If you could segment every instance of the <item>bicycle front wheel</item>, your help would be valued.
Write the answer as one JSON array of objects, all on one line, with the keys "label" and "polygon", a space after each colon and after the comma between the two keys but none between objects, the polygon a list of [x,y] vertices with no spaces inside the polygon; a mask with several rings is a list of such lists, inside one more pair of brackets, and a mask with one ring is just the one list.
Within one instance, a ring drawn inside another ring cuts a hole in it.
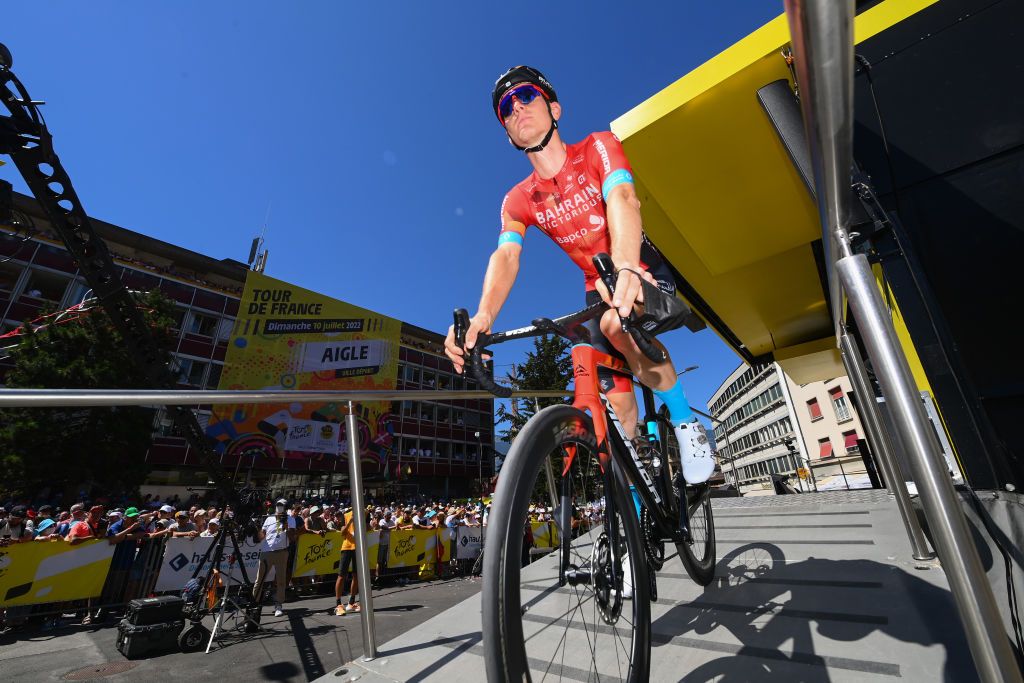
[{"label": "bicycle front wheel", "polygon": [[[600,467],[591,418],[571,406],[552,406],[535,415],[517,436],[502,468],[487,531],[483,581],[483,634],[488,681],[571,680],[599,680],[606,677],[627,681],[646,681],[649,675],[650,647],[650,618],[648,566],[636,511],[620,472],[604,473]],[[596,525],[581,526],[574,538],[572,528],[560,528],[569,515],[551,514],[556,533],[546,535],[542,526],[535,527],[537,539],[557,537],[559,544],[568,544],[568,552],[548,552],[524,567],[524,541],[531,502],[549,506],[536,484],[546,458],[555,458],[556,491],[570,491],[574,506],[602,510]],[[564,471],[564,457],[574,452],[572,467]]]}]

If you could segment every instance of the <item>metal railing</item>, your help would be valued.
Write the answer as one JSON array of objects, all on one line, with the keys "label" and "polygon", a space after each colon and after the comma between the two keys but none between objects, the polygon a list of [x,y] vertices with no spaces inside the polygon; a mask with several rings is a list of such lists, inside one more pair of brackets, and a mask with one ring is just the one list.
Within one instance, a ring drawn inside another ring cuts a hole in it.
[{"label": "metal railing", "polygon": [[[410,391],[388,390],[364,391],[312,391],[308,390],[244,391],[43,389],[1,389],[0,394],[0,408],[24,407],[37,408],[49,407],[195,405],[232,405],[258,403],[328,402],[349,404],[346,418],[348,454],[358,453],[358,427],[355,406],[357,402],[408,400],[429,400],[493,399],[494,395],[485,391]],[[357,548],[367,548],[367,526],[360,457],[349,457],[350,486]],[[376,639],[370,580],[359,581],[361,621],[364,644],[364,659],[371,660],[377,656]],[[569,391],[514,391],[511,397],[565,397]],[[370,577],[369,558],[364,551],[357,554],[358,571],[362,577]]]},{"label": "metal railing", "polygon": [[[829,295],[838,345],[846,333],[843,311],[843,293],[847,298],[895,424],[895,440],[908,456],[934,542],[954,596],[980,678],[992,682],[1021,681],[1021,676],[989,583],[946,468],[936,436],[928,420],[906,358],[866,256],[853,251],[849,232],[853,155],[854,0],[785,0],[801,96],[800,103],[811,156],[815,191],[827,257]],[[847,364],[861,363],[860,357],[846,357]],[[873,392],[860,401],[866,406],[872,403]],[[904,482],[890,479],[894,490]]]}]

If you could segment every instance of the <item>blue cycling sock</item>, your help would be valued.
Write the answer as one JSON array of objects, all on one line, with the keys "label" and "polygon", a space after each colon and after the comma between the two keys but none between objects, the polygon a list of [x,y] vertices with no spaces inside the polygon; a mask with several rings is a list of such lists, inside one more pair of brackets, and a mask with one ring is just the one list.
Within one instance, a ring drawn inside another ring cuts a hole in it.
[{"label": "blue cycling sock", "polygon": [[680,381],[677,379],[675,384],[670,389],[663,391],[654,390],[653,393],[659,397],[668,409],[670,417],[673,423],[678,424],[690,421],[694,419],[694,415],[686,397]]}]

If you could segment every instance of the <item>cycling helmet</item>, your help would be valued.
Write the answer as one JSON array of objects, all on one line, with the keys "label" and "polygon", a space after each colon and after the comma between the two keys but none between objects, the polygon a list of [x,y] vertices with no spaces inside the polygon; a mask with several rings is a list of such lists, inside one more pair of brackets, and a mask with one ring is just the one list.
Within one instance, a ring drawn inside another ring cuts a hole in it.
[{"label": "cycling helmet", "polygon": [[[509,69],[497,79],[492,91],[492,108],[500,123],[504,126],[499,110],[499,104],[501,97],[513,87],[522,83],[529,83],[538,87],[545,94],[545,103],[551,113],[550,103],[558,101],[556,92],[550,83],[540,71],[529,66],[519,65]],[[527,153],[541,151],[549,142],[557,126],[557,122],[552,115],[552,125],[542,141],[536,146],[528,148],[519,146],[509,138],[509,142],[518,149]]]}]

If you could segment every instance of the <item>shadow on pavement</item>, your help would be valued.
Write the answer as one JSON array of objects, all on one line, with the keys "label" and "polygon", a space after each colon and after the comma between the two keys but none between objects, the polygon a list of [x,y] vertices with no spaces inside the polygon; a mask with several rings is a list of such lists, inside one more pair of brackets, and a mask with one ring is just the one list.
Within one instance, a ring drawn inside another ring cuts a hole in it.
[{"label": "shadow on pavement", "polygon": [[[842,643],[861,641],[877,631],[903,642],[942,647],[944,653],[943,680],[969,681],[978,679],[951,594],[899,568],[868,560],[832,560],[811,558],[800,562],[786,562],[782,549],[768,542],[743,545],[722,558],[716,569],[716,578],[695,601],[677,605],[653,623],[655,648],[676,645],[723,653],[723,657],[707,662],[680,679],[688,682],[719,681],[831,681],[829,670],[843,670],[847,675],[908,676],[898,662],[872,661],[872,651],[865,647],[858,652],[863,658],[823,656],[815,652],[812,628],[823,637]],[[719,627],[729,631],[738,643],[713,641],[708,636]]]}]

